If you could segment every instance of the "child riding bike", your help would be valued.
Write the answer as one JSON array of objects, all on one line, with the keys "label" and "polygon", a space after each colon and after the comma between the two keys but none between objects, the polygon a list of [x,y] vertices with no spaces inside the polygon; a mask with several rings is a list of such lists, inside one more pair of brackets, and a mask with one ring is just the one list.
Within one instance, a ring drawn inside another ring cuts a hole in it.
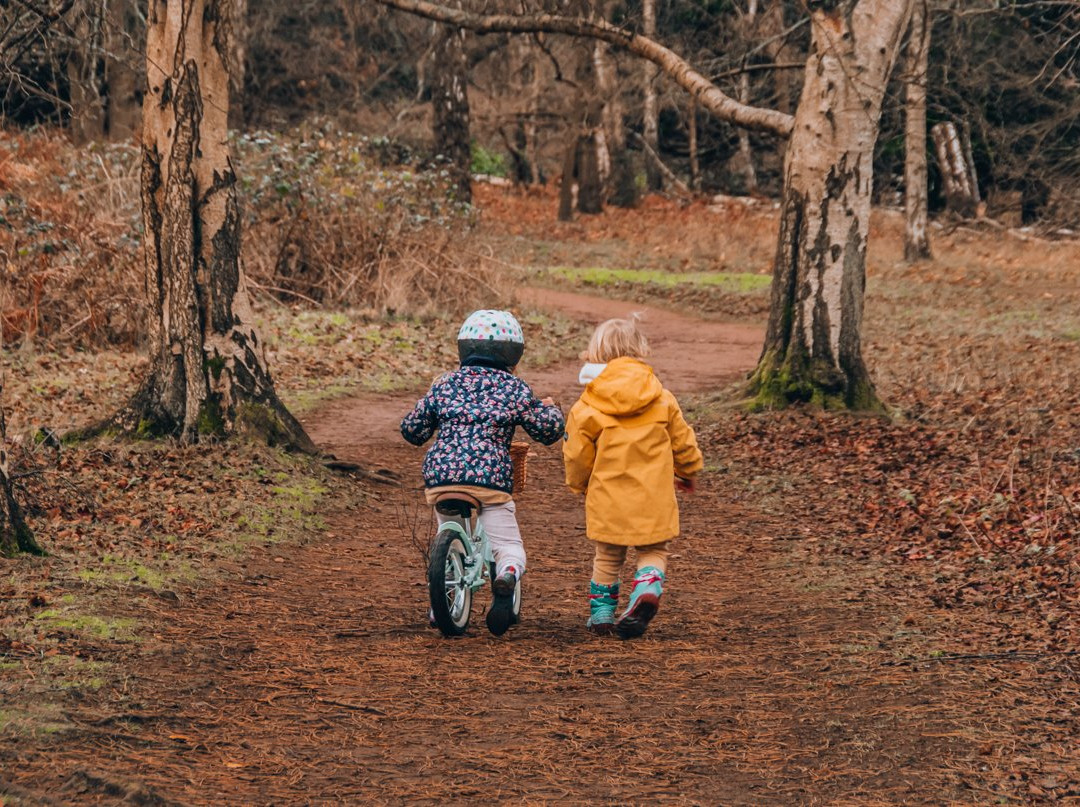
[{"label": "child riding bike", "polygon": [[[496,565],[492,586],[493,599],[485,620],[492,634],[503,635],[515,620],[513,602],[515,588],[526,567],[526,556],[515,513],[510,445],[516,427],[520,425],[531,438],[547,446],[564,436],[564,419],[561,411],[550,398],[538,399],[527,384],[513,374],[524,352],[524,335],[516,318],[508,311],[480,310],[468,316],[456,337],[461,368],[440,377],[400,424],[404,439],[419,447],[437,433],[434,443],[425,456],[423,471],[427,502],[432,505],[441,493],[465,493],[482,503],[479,520],[489,538]],[[436,511],[441,525],[449,518]]]},{"label": "child riding bike", "polygon": [[[649,355],[648,343],[633,319],[612,319],[598,325],[590,341],[581,377],[587,388],[569,412],[564,456],[567,485],[575,492],[585,494],[586,536],[593,541],[595,553],[589,597],[591,614],[585,626],[596,634],[618,633],[623,639],[642,635],[657,611],[665,579],[669,541],[679,534],[679,516],[674,487],[692,491],[694,476],[704,468],[702,454],[673,394],[664,388],[643,359]],[[636,547],[637,570],[625,612],[615,620],[622,566],[629,547]]]}]

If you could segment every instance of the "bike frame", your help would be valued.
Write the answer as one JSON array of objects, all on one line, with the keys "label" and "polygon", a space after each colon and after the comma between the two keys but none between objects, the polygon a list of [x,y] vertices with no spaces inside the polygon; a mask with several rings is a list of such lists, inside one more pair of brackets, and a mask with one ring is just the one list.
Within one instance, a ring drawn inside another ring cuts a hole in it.
[{"label": "bike frame", "polygon": [[[464,526],[457,519],[448,519],[439,525],[439,530],[450,529],[458,534],[466,548],[466,565],[464,582],[469,588],[474,590],[483,586],[488,574],[489,565],[494,559],[487,534],[475,516],[470,518],[463,518]],[[475,528],[472,524],[476,521]]]}]

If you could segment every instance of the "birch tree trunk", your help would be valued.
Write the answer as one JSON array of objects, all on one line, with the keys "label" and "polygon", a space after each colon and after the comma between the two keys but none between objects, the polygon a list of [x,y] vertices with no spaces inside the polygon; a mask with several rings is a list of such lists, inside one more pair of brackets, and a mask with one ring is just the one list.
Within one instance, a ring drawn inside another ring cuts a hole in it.
[{"label": "birch tree trunk", "polygon": [[433,113],[434,149],[447,160],[457,201],[471,202],[471,171],[470,114],[467,88],[468,70],[465,49],[465,30],[459,27],[439,26],[433,48],[431,78],[431,98]]},{"label": "birch tree trunk", "polygon": [[[792,49],[788,44],[784,33],[787,29],[784,16],[784,0],[772,0],[772,4],[763,15],[761,36],[769,41],[764,50],[773,63],[779,64],[789,59],[788,51]],[[772,72],[777,110],[786,114],[790,113],[792,105],[790,85],[786,70],[779,69]]]},{"label": "birch tree trunk", "polygon": [[930,24],[929,26],[927,0],[915,0],[912,12],[907,50],[905,86],[905,231],[904,252],[906,261],[911,262],[932,258],[928,232],[927,149],[926,105]]},{"label": "birch tree trunk", "polygon": [[178,435],[186,442],[203,435],[224,435],[243,427],[271,442],[314,452],[315,446],[276,395],[253,318],[240,257],[241,219],[236,190],[236,179],[228,146],[229,76],[227,66],[232,46],[234,5],[225,0],[150,0],[147,21],[147,86],[143,109],[141,191],[144,232],[144,282],[150,310],[147,335],[151,353],[149,373],[127,406],[104,425],[142,436]]},{"label": "birch tree trunk", "polygon": [[862,356],[861,339],[866,251],[869,229],[873,149],[878,133],[882,97],[910,14],[911,0],[848,0],[847,2],[811,2],[812,45],[805,72],[804,85],[784,163],[785,176],[779,236],[774,265],[769,324],[761,357],[749,387],[758,407],[777,407],[804,400],[829,408],[882,409]]},{"label": "birch tree trunk", "polygon": [[[748,132],[745,128],[740,128],[738,134],[739,148],[743,161],[743,169],[746,194],[755,194],[758,188],[756,174],[753,163],[753,155]],[[745,27],[749,48],[751,35],[754,31],[758,8],[758,0],[749,0],[745,21]],[[739,79],[739,101],[745,105],[750,103],[750,76],[744,62],[744,70]]]},{"label": "birch tree trunk", "polygon": [[107,90],[102,79],[105,73],[104,65],[105,59],[103,42],[105,22],[105,10],[100,3],[89,3],[75,23],[74,38],[78,44],[72,49],[65,66],[69,83],[71,108],[70,135],[76,146],[104,138],[107,132],[105,101]]},{"label": "birch tree trunk", "polygon": [[[642,63],[643,77],[643,135],[645,142],[651,150],[659,156],[658,129],[659,111],[657,89],[660,73],[659,68],[649,60]],[[656,30],[656,0],[642,0],[642,30],[645,37],[655,38]],[[663,187],[662,174],[652,162],[646,161],[646,182],[648,191],[660,191]]]},{"label": "birch tree trunk", "polygon": [[688,141],[690,180],[689,189],[696,191],[700,189],[700,171],[698,147],[697,101],[692,96],[689,102],[688,123]]},{"label": "birch tree trunk", "polygon": [[977,178],[974,173],[974,167],[956,126],[951,122],[940,122],[931,129],[931,134],[934,144],[948,209],[964,217],[976,216],[979,200]]},{"label": "birch tree trunk", "polygon": [[612,157],[612,148],[618,146],[615,142],[615,128],[613,124],[612,95],[613,90],[612,69],[609,63],[606,43],[595,41],[592,50],[592,63],[594,78],[595,97],[587,104],[597,107],[594,139],[599,178],[602,186],[607,189],[611,177]]}]

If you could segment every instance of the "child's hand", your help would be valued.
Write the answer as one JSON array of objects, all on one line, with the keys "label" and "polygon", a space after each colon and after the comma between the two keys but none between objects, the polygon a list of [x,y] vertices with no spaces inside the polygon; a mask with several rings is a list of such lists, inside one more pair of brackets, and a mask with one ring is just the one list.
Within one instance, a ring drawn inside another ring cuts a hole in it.
[{"label": "child's hand", "polygon": [[549,406],[556,406],[558,405],[554,399],[550,396],[544,398],[540,401],[542,405]]},{"label": "child's hand", "polygon": [[675,485],[676,489],[689,494],[695,493],[696,485],[694,479],[684,479],[680,477],[675,477]]}]

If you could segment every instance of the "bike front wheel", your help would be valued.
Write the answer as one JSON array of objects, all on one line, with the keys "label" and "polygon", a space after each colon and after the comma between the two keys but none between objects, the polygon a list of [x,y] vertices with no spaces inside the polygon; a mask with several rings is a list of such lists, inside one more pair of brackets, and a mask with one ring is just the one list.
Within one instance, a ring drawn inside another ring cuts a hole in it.
[{"label": "bike front wheel", "polygon": [[466,579],[466,561],[467,555],[464,543],[455,531],[449,529],[438,532],[431,549],[428,573],[429,595],[433,620],[442,634],[449,637],[460,636],[466,632],[471,614],[473,592]]}]

